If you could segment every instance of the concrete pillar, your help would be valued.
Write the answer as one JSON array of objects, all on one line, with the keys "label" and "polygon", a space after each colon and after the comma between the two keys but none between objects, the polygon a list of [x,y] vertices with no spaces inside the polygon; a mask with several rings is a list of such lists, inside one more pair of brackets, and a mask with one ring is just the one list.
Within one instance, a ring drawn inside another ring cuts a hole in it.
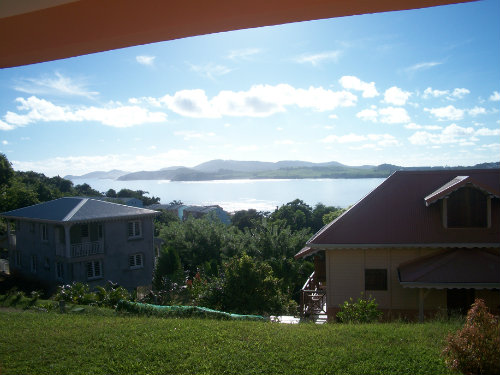
[{"label": "concrete pillar", "polygon": [[70,231],[71,225],[67,224],[64,225],[65,237],[65,255],[67,259],[71,258],[71,248],[70,235]]}]

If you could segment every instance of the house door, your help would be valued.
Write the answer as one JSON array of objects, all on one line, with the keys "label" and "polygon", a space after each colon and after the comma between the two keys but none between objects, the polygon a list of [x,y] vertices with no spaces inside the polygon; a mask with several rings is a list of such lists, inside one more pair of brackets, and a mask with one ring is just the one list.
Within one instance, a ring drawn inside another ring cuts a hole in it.
[{"label": "house door", "polygon": [[447,306],[448,314],[457,313],[465,315],[471,306],[474,301],[475,295],[475,289],[447,289]]}]

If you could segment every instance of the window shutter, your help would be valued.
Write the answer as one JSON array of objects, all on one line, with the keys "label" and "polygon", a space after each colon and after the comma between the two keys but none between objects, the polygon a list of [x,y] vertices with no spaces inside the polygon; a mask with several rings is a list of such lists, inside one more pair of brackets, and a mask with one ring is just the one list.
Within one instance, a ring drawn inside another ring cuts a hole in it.
[{"label": "window shutter", "polygon": [[136,254],[136,259],[135,263],[137,263],[134,265],[138,266],[138,267],[143,265],[142,262],[142,254]]}]

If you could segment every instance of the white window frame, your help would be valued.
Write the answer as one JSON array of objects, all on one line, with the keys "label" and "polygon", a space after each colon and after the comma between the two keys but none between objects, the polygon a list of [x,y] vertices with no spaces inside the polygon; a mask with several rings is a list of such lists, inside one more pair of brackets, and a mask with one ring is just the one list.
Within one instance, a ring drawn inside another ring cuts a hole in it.
[{"label": "white window frame", "polygon": [[47,224],[43,223],[41,223],[40,226],[40,232],[41,240],[45,242],[49,241],[48,240],[48,231]]},{"label": "white window frame", "polygon": [[142,253],[140,253],[130,254],[128,260],[130,269],[139,269],[144,267],[144,258]]},{"label": "white window frame", "polygon": [[139,220],[134,220],[132,221],[128,221],[127,226],[127,232],[128,238],[138,238],[142,237],[142,222]]},{"label": "white window frame", "polygon": [[94,261],[90,261],[86,263],[86,268],[87,280],[93,280],[102,278],[103,276],[102,261],[100,260],[96,260]]}]

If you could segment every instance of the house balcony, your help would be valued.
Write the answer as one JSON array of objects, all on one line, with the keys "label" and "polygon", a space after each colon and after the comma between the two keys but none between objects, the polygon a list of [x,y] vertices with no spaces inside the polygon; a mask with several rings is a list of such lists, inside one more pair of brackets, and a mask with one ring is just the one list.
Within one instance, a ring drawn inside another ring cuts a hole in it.
[{"label": "house balcony", "polygon": [[[70,258],[76,258],[85,257],[98,254],[104,254],[104,241],[93,241],[91,242],[86,242],[74,244],[70,244]],[[59,256],[66,257],[66,246],[63,244],[57,244],[56,249],[56,255]]]}]

